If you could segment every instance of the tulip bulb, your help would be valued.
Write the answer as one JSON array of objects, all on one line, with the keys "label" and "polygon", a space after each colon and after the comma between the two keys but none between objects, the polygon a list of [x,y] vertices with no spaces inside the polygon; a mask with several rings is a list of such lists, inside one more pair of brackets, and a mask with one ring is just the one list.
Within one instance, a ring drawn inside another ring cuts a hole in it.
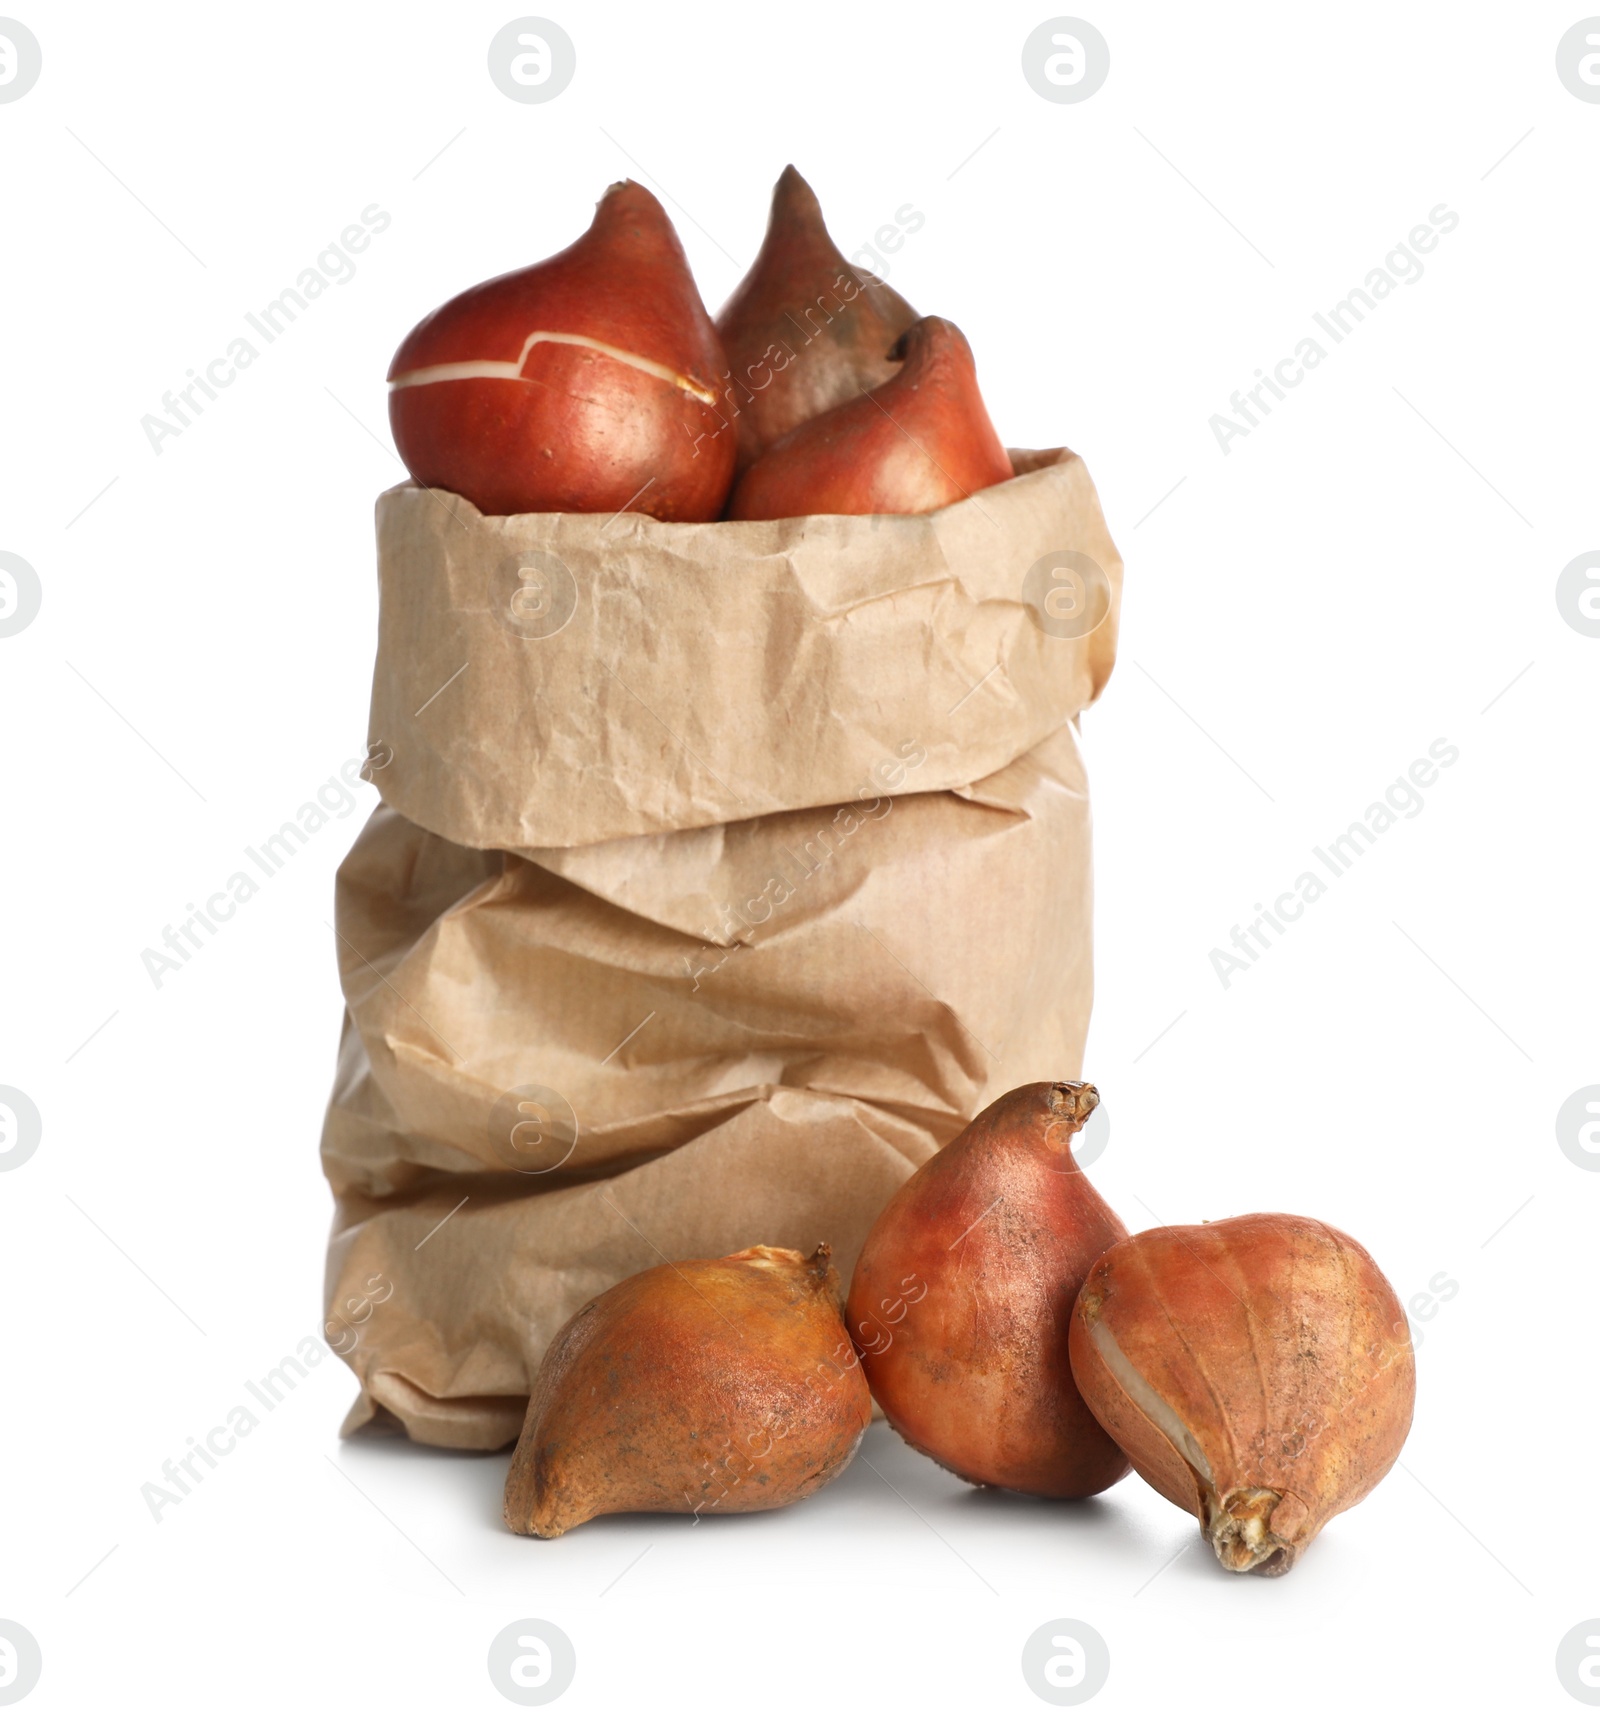
[{"label": "tulip bulb", "polygon": [[914,309],[883,281],[850,265],[829,236],[816,195],[792,165],[786,167],[775,188],[767,232],[756,260],[718,315],[716,324],[729,364],[728,406],[737,414],[738,472],[795,426],[892,378],[898,367],[886,356],[897,339],[918,317]]},{"label": "tulip bulb", "polygon": [[514,1532],[552,1538],[599,1515],[643,1511],[720,1514],[780,1507],[808,1497],[848,1465],[871,1418],[870,1396],[841,1319],[839,1281],[826,1245],[811,1255],[762,1245],[718,1259],[663,1264],[630,1277],[583,1307],[554,1338],[539,1369],[505,1489],[504,1518]]},{"label": "tulip bulb", "polygon": [[1360,1501],[1393,1466],[1410,1426],[1415,1392],[1414,1360],[1407,1322],[1395,1292],[1361,1245],[1331,1226],[1290,1215],[1258,1214],[1197,1226],[1155,1228],[1114,1244],[1092,1268],[1077,1299],[1069,1340],[1072,1369],[1087,1404],[1145,1479],[1172,1502],[1193,1512],[1226,1570],[1285,1574],[1329,1519]]},{"label": "tulip bulb", "polygon": [[921,513],[936,510],[1013,476],[1013,466],[993,427],[979,391],[970,347],[958,327],[943,318],[927,317],[910,326],[889,354],[902,362],[889,381],[796,427],[766,450],[735,485],[728,512],[730,520],[768,520],[815,514]]},{"label": "tulip bulb", "polygon": [[1073,1298],[1093,1262],[1125,1229],[1074,1162],[1070,1142],[1099,1101],[1093,1085],[1061,1082],[1031,1084],[1001,1097],[906,1182],[870,1231],[852,1280],[846,1316],[873,1392],[890,1423],[912,1446],[969,1482],[1059,1498],[1080,1498],[1104,1490],[1127,1472],[1128,1462],[1089,1412],[1074,1383],[1067,1353]]},{"label": "tulip bulb", "polygon": [[731,480],[736,440],[718,406],[724,356],[670,219],[644,187],[625,180],[608,189],[586,234],[554,257],[472,287],[426,316],[403,341],[390,367],[390,420],[400,457],[419,484],[457,492],[488,514],[555,511],[615,513],[631,506],[667,521],[706,521],[719,516]]}]

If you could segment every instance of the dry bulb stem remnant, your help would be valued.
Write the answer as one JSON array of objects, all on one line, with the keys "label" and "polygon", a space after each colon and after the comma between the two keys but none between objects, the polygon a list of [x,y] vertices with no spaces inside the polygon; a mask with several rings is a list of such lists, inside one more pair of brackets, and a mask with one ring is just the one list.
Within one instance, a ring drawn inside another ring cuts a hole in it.
[{"label": "dry bulb stem remnant", "polygon": [[1308,1219],[1271,1213],[1198,1226],[1157,1228],[1117,1243],[1092,1268],[1076,1302],[1070,1344],[1072,1370],[1085,1400],[1143,1477],[1171,1501],[1195,1513],[1225,1569],[1280,1576],[1290,1568],[1329,1519],[1360,1501],[1394,1464],[1409,1428],[1416,1384],[1409,1332],[1397,1297],[1365,1249],[1339,1231]]},{"label": "dry bulb stem remnant", "polygon": [[504,1514],[513,1531],[550,1539],[599,1515],[627,1512],[726,1513],[780,1507],[809,1495],[844,1470],[871,1419],[870,1396],[841,1318],[839,1280],[826,1245],[807,1258],[797,1251],[762,1245],[721,1258],[660,1265],[628,1278],[582,1308],[557,1335],[544,1356],[507,1480]]},{"label": "dry bulb stem remnant", "polygon": [[1075,1293],[1097,1255],[1126,1232],[1072,1158],[1071,1141],[1099,1101],[1093,1085],[1070,1081],[1028,1085],[1000,1098],[901,1187],[870,1232],[852,1282],[846,1314],[873,1391],[891,1424],[911,1445],[970,1482],[1060,1498],[1084,1497],[1104,1490],[1127,1471],[1127,1461],[1092,1416],[1073,1383],[1068,1357],[1069,1322]]}]

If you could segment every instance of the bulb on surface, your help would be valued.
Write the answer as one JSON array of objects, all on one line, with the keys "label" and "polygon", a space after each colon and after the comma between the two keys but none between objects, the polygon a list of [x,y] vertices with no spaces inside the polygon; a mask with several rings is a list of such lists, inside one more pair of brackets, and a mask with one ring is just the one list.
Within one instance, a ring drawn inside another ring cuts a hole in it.
[{"label": "bulb on surface", "polygon": [[726,1257],[660,1265],[624,1280],[582,1308],[554,1338],[540,1367],[507,1481],[503,1514],[512,1531],[550,1539],[599,1515],[641,1511],[717,1515],[780,1507],[807,1497],[848,1466],[871,1417],[870,1395],[841,1319],[838,1277],[825,1245],[808,1258],[789,1249],[759,1246]]},{"label": "bulb on surface", "polygon": [[1169,1500],[1194,1513],[1225,1569],[1285,1574],[1329,1519],[1360,1501],[1392,1467],[1411,1424],[1416,1372],[1407,1322],[1395,1292],[1360,1244],[1326,1224],[1290,1215],[1261,1213],[1198,1226],[1156,1228],[1117,1243],[1093,1266],[1078,1296],[1071,1329],[1071,1364],[1084,1399],[1142,1476]]},{"label": "bulb on surface", "polygon": [[868,1236],[851,1284],[846,1316],[871,1388],[890,1423],[912,1446],[969,1482],[1059,1498],[1085,1497],[1104,1490],[1127,1472],[1128,1462],[1093,1417],[1075,1386],[1067,1354],[1073,1299],[1092,1263],[1126,1231],[1073,1160],[1070,1143],[1099,1101],[1093,1085],[1066,1081],[1025,1086],[1000,1098],[909,1179],[887,1206]]}]

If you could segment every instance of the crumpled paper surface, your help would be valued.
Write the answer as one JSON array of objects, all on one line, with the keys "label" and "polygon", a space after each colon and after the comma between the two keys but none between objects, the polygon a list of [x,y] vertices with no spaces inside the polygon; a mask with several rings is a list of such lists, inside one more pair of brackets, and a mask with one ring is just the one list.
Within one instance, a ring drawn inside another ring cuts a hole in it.
[{"label": "crumpled paper surface", "polygon": [[[1092,993],[1089,809],[1073,718],[1104,686],[1114,655],[1122,569],[1082,462],[1068,451],[1014,452],[1020,477],[930,516],[689,525],[578,516],[483,517],[461,498],[402,485],[379,499],[380,626],[369,775],[384,797],[339,872],[336,922],[346,1013],[322,1156],[338,1202],[328,1270],[328,1334],[362,1384],[345,1429],[396,1422],[418,1441],[487,1450],[515,1441],[538,1360],[558,1327],[585,1301],[650,1263],[828,1240],[846,1282],[869,1225],[897,1186],[995,1096],[1024,1081],[1078,1075]],[[1103,620],[1076,631],[1030,572],[1065,551],[1104,571]]]}]

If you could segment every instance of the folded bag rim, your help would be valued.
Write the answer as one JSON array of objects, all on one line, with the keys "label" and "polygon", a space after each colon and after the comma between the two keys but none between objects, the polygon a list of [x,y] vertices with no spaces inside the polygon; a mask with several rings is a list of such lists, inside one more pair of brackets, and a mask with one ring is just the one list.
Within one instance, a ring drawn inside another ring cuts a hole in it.
[{"label": "folded bag rim", "polygon": [[[768,522],[664,523],[639,514],[484,516],[462,498],[403,483],[377,499],[380,611],[366,774],[390,806],[453,842],[481,850],[562,847],[712,826],[785,810],[872,800],[896,789],[895,760],[909,744],[928,752],[918,789],[958,789],[1003,768],[1097,698],[1114,665],[1123,569],[1082,458],[1065,449],[1012,451],[1018,477],[926,516],[808,517]],[[1062,556],[1083,574],[1088,626],[1064,625],[1043,608]]]}]

